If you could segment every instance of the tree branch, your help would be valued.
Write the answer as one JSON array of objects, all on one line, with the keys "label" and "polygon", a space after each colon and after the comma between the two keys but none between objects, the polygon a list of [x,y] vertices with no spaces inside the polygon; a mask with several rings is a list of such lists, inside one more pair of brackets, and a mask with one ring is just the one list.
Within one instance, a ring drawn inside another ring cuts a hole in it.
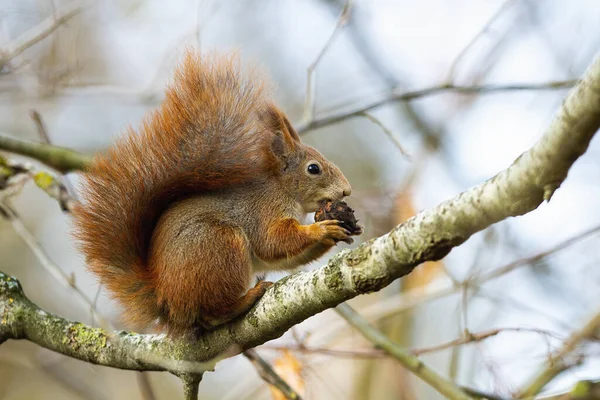
[{"label": "tree branch", "polygon": [[451,84],[444,84],[413,91],[394,93],[388,96],[351,110],[332,114],[322,118],[318,118],[302,124],[297,125],[297,133],[302,134],[312,130],[338,123],[348,119],[364,115],[364,113],[389,103],[401,101],[409,101],[423,97],[450,92],[462,94],[474,94],[478,93],[485,94],[512,91],[539,90],[552,90],[570,88],[576,84],[578,80],[566,80],[562,81],[547,82],[538,84],[518,84],[510,85],[494,84],[467,86]]},{"label": "tree branch", "polygon": [[66,173],[76,170],[84,170],[91,160],[91,157],[79,153],[67,148],[59,147],[38,142],[24,140],[15,138],[4,134],[0,134],[0,149],[33,158],[62,173]]},{"label": "tree branch", "polygon": [[202,379],[202,374],[184,374],[179,377],[182,379],[184,386],[184,400],[198,400],[198,395],[199,385]]},{"label": "tree branch", "polygon": [[261,378],[266,382],[279,390],[284,397],[289,400],[302,400],[302,398],[293,388],[274,371],[270,364],[260,357],[254,349],[249,349],[242,354],[254,365]]},{"label": "tree branch", "polygon": [[593,338],[600,330],[600,311],[591,317],[582,328],[571,335],[564,343],[561,349],[549,358],[544,368],[530,382],[521,392],[518,397],[521,399],[532,399],[551,381],[559,374],[580,362],[579,357],[569,357],[578,345],[582,342]]},{"label": "tree branch", "polygon": [[341,304],[336,307],[336,311],[351,325],[355,328],[366,338],[378,347],[393,357],[405,367],[446,397],[452,400],[468,400],[472,398],[452,382],[443,378],[427,366],[415,356],[411,355],[378,330],[369,325],[369,323],[357,313],[348,304]]},{"label": "tree branch", "polygon": [[308,122],[313,121],[315,90],[314,77],[317,66],[327,51],[328,51],[337,35],[340,31],[347,23],[350,17],[352,6],[351,0],[347,0],[347,1],[339,16],[334,29],[327,41],[313,62],[309,66],[307,69],[307,76],[306,89],[304,113],[304,120]]},{"label": "tree branch", "polygon": [[82,11],[84,4],[77,1],[71,3],[59,10],[59,15],[52,15],[38,25],[24,33],[0,52],[0,68],[15,57],[21,54],[26,50],[39,42],[48,36],[62,25]]},{"label": "tree branch", "polygon": [[[174,342],[168,339],[164,335],[140,334],[120,331],[110,332],[65,319],[44,311],[27,298],[17,280],[0,272],[0,342],[9,339],[25,339],[46,348],[68,356],[94,364],[129,370],[146,371],[168,371],[180,376],[184,374],[199,374],[213,369],[217,359],[208,360],[204,363],[194,362],[186,362],[185,358],[194,353],[194,345],[183,342]],[[226,350],[224,355],[232,352]]]}]

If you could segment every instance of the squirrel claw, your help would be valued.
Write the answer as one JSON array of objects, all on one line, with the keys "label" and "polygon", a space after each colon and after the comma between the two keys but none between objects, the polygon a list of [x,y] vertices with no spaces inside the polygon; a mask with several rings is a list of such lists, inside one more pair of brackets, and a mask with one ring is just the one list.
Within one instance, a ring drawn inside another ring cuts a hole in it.
[{"label": "squirrel claw", "polygon": [[322,232],[322,240],[327,243],[334,245],[341,241],[348,243],[349,240],[354,241],[349,237],[353,234],[349,230],[342,227],[341,224],[344,222],[336,220],[326,220],[316,223],[320,228]]},{"label": "squirrel claw", "polygon": [[259,280],[261,281],[257,282],[254,288],[258,290],[264,292],[265,291],[274,284],[274,282],[263,280]]},{"label": "squirrel claw", "polygon": [[361,226],[357,226],[357,227],[352,233],[353,236],[358,236],[364,233],[363,227]]}]

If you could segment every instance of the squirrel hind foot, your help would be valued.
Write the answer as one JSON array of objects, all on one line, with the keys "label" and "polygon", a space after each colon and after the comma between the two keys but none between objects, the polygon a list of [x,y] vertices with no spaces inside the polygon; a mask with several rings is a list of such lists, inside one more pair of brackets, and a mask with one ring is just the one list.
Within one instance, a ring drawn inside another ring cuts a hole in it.
[{"label": "squirrel hind foot", "polygon": [[243,296],[239,298],[237,302],[233,305],[231,307],[226,314],[215,316],[203,316],[199,322],[198,320],[198,325],[204,329],[209,330],[231,321],[247,313],[265,293],[267,289],[273,285],[273,282],[261,280]]},{"label": "squirrel hind foot", "polygon": [[268,288],[272,286],[273,282],[261,280],[242,297],[238,301],[226,315],[214,316],[203,316],[197,319],[195,325],[188,330],[182,332],[176,327],[170,327],[166,325],[167,330],[170,335],[175,335],[183,334],[191,336],[191,339],[198,340],[203,334],[246,314],[264,294]]}]

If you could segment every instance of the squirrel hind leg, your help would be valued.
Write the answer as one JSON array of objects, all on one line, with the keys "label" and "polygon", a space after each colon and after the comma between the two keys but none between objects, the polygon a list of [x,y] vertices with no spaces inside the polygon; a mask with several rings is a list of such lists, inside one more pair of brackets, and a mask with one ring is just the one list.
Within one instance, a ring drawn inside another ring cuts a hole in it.
[{"label": "squirrel hind leg", "polygon": [[253,277],[250,245],[246,236],[241,229],[221,221],[215,221],[206,216],[194,216],[186,215],[179,218],[177,213],[167,213],[167,218],[160,220],[152,240],[150,261],[152,272],[156,279],[156,292],[159,305],[166,313],[162,319],[169,333],[175,336],[201,329],[206,330],[228,321],[248,311],[271,283],[264,282],[249,290]]},{"label": "squirrel hind leg", "polygon": [[228,322],[248,312],[263,295],[268,288],[273,285],[273,282],[261,280],[257,282],[255,286],[247,291],[246,294],[239,298],[236,303],[232,306],[227,314],[223,314],[219,316],[203,316],[202,320],[198,321],[201,328],[208,330]]}]

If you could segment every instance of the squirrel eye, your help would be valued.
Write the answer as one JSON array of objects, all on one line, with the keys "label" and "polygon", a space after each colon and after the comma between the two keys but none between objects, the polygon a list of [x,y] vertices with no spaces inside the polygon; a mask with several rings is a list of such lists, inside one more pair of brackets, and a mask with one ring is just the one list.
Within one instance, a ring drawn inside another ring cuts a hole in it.
[{"label": "squirrel eye", "polygon": [[309,164],[307,168],[307,172],[310,174],[316,175],[321,173],[321,169],[320,169],[319,165],[315,164]]}]

